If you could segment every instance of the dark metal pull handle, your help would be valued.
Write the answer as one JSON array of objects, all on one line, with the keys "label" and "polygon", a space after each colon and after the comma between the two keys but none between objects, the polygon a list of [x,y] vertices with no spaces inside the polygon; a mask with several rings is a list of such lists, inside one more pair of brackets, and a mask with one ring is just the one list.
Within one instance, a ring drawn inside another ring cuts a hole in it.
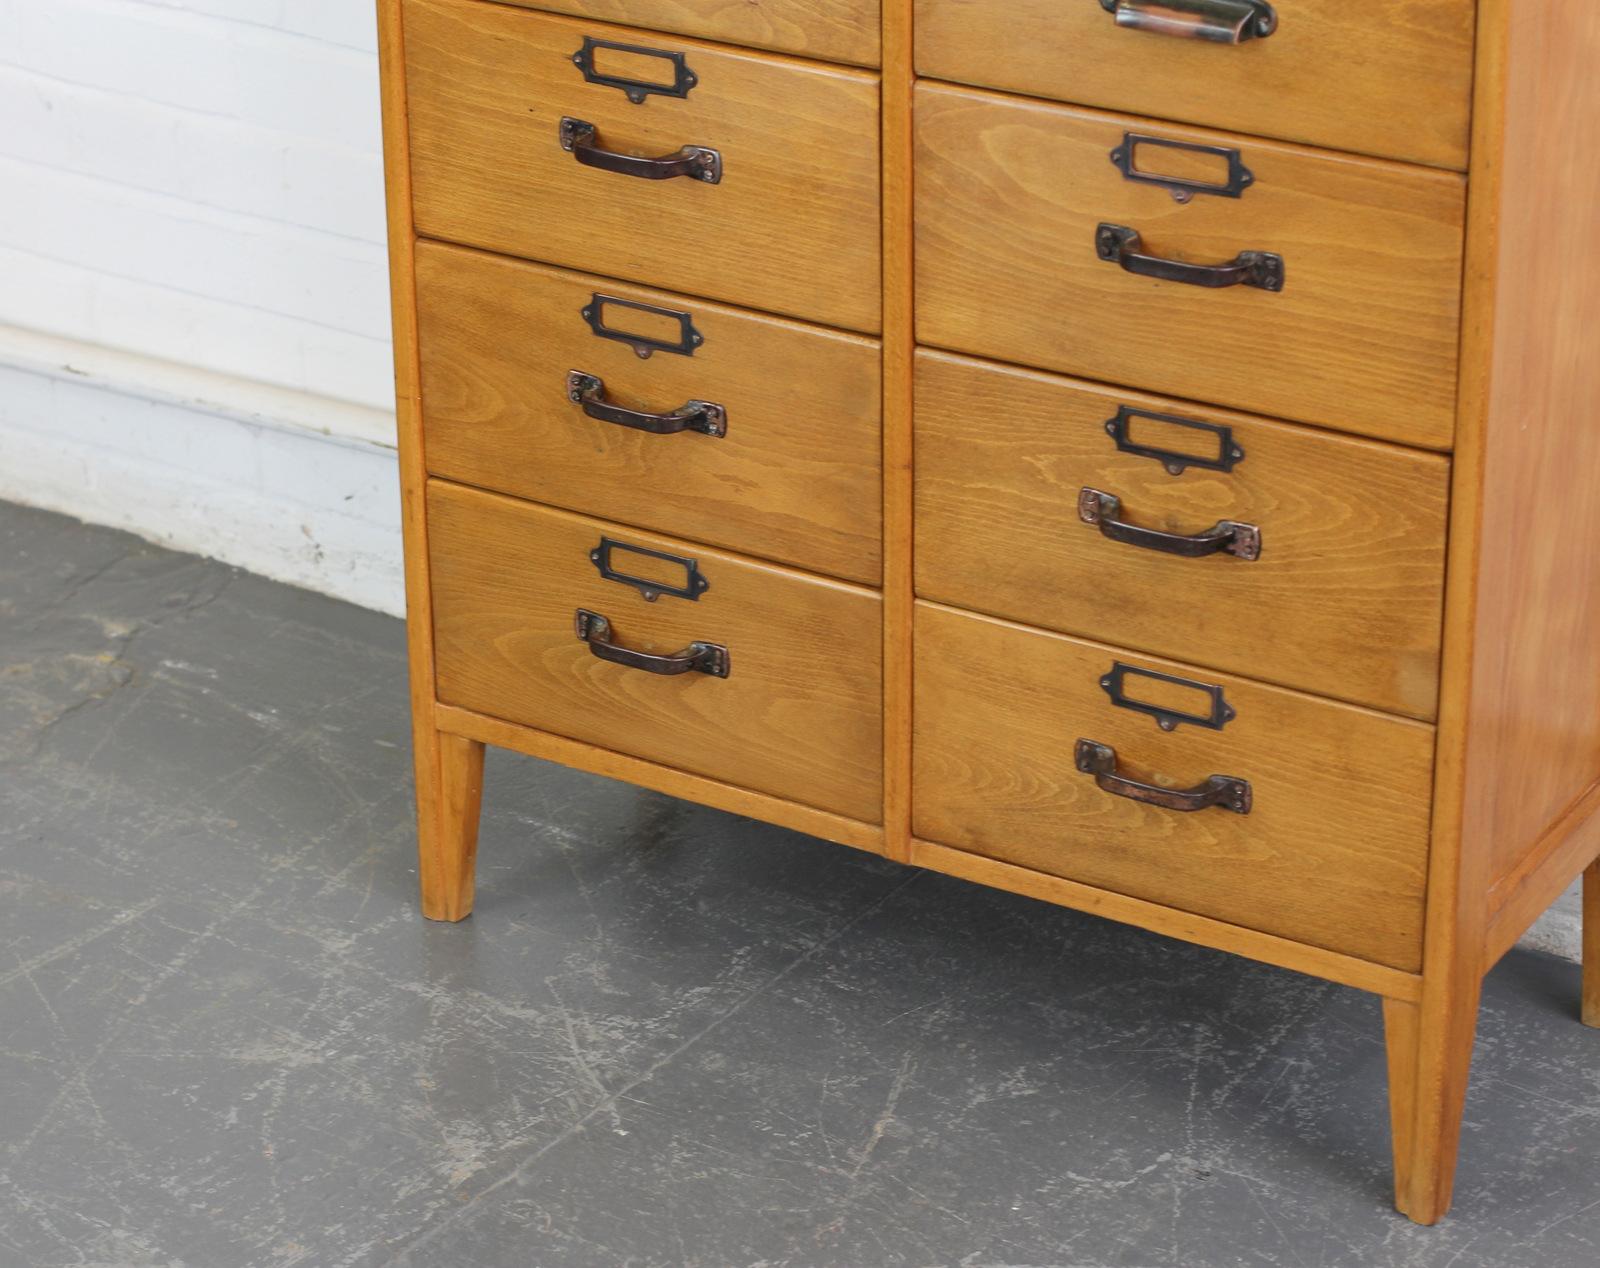
[{"label": "dark metal pull handle", "polygon": [[1259,251],[1241,251],[1233,261],[1218,265],[1193,264],[1140,253],[1142,241],[1139,231],[1123,226],[1102,223],[1097,228],[1095,242],[1097,255],[1103,260],[1116,263],[1128,273],[1213,289],[1244,286],[1275,292],[1284,290],[1285,266],[1281,256]]},{"label": "dark metal pull handle", "polygon": [[1115,495],[1087,487],[1080,491],[1078,506],[1079,516],[1084,523],[1096,526],[1105,537],[1118,542],[1191,559],[1225,552],[1250,562],[1261,558],[1262,534],[1258,526],[1225,519],[1202,533],[1191,535],[1174,534],[1134,525],[1120,519],[1121,503]]},{"label": "dark metal pull handle", "polygon": [[593,655],[609,662],[664,676],[676,676],[691,672],[698,672],[726,679],[730,672],[729,650],[723,645],[697,641],[680,651],[669,655],[655,655],[627,648],[613,641],[609,620],[603,615],[581,608],[575,614],[575,628],[578,639],[588,644]]},{"label": "dark metal pull handle", "polygon": [[606,401],[604,380],[585,372],[574,370],[567,375],[567,391],[570,401],[580,405],[587,416],[605,422],[652,434],[663,435],[692,431],[718,438],[725,436],[727,429],[726,410],[720,405],[702,400],[691,400],[678,409],[665,413],[653,413],[630,410]]},{"label": "dark metal pull handle", "polygon": [[1236,44],[1272,35],[1278,26],[1277,14],[1268,0],[1100,0],[1101,7],[1114,15],[1119,26],[1163,34],[1228,44]]},{"label": "dark metal pull handle", "polygon": [[1142,803],[1182,812],[1195,812],[1215,807],[1243,815],[1249,815],[1253,807],[1253,791],[1249,782],[1235,777],[1214,775],[1197,787],[1189,790],[1172,790],[1131,780],[1117,773],[1117,756],[1114,748],[1081,738],[1075,747],[1075,763],[1079,771],[1094,776],[1096,784],[1102,791]]},{"label": "dark metal pull handle", "polygon": [[717,150],[699,146],[684,145],[677,153],[657,158],[639,157],[600,148],[595,124],[565,116],[560,120],[559,137],[561,148],[574,154],[579,164],[642,179],[657,180],[686,177],[712,184],[720,183],[722,176],[722,158]]}]

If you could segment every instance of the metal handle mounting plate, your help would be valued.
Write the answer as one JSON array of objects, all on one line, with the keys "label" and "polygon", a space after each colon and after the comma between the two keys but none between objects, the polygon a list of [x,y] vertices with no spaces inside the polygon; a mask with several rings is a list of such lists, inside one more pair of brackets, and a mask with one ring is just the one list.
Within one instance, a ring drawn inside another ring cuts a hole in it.
[{"label": "metal handle mounting plate", "polygon": [[1103,9],[1114,15],[1120,27],[1226,44],[1238,44],[1272,35],[1278,27],[1278,17],[1272,5],[1265,0],[1099,0]]},{"label": "metal handle mounting plate", "polygon": [[723,405],[701,400],[691,400],[671,412],[655,413],[632,410],[607,402],[604,381],[597,376],[577,369],[568,372],[566,383],[568,399],[581,406],[586,415],[597,420],[656,435],[668,435],[690,431],[716,438],[725,437],[727,430],[727,415]]},{"label": "metal handle mounting plate", "polygon": [[601,148],[596,125],[586,121],[563,115],[559,124],[558,139],[562,149],[572,153],[579,163],[596,169],[648,180],[661,180],[684,177],[710,184],[720,184],[723,174],[722,158],[717,150],[702,146],[686,145],[674,154],[658,157],[642,157]]},{"label": "metal handle mounting plate", "polygon": [[1142,237],[1136,229],[1102,222],[1096,229],[1095,248],[1100,259],[1117,264],[1125,271],[1136,275],[1213,289],[1245,286],[1275,293],[1284,290],[1286,269],[1282,256],[1262,251],[1241,251],[1233,261],[1215,265],[1195,264],[1142,253]]},{"label": "metal handle mounting plate", "polygon": [[663,676],[675,676],[695,672],[726,679],[731,672],[729,651],[722,645],[697,640],[680,651],[666,655],[647,653],[625,647],[614,641],[610,621],[603,615],[580,607],[575,614],[575,630],[577,638],[588,645],[592,655],[609,662]]},{"label": "metal handle mounting plate", "polygon": [[1181,557],[1194,558],[1225,553],[1247,561],[1259,560],[1262,549],[1262,534],[1258,526],[1225,519],[1203,532],[1191,535],[1175,534],[1138,526],[1122,520],[1120,499],[1112,494],[1086,487],[1080,490],[1078,505],[1079,517],[1085,524],[1098,527],[1103,536],[1114,541]]},{"label": "metal handle mounting plate", "polygon": [[1213,775],[1196,787],[1186,790],[1175,790],[1133,780],[1118,773],[1117,754],[1113,748],[1088,739],[1079,739],[1075,747],[1075,765],[1080,772],[1093,776],[1098,787],[1107,793],[1145,804],[1187,813],[1216,807],[1241,815],[1249,815],[1253,808],[1253,789],[1248,781],[1231,776]]}]

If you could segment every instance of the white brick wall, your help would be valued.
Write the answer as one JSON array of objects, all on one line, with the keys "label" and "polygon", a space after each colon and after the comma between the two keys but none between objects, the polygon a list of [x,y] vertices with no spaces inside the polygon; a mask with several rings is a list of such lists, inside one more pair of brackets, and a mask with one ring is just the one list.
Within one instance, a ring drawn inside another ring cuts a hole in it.
[{"label": "white brick wall", "polygon": [[[135,397],[152,490],[166,449],[186,456],[173,464],[174,510],[208,476],[196,466],[195,431],[209,401],[216,410],[218,469],[206,492],[219,523],[242,510],[226,504],[238,466],[227,466],[224,432],[246,418],[271,430],[286,422],[289,448],[305,447],[302,464],[349,465],[315,449],[318,430],[356,443],[392,445],[392,390],[373,0],[0,0],[0,328],[0,365],[40,370],[39,337],[61,341],[55,360],[81,376],[113,363],[115,382],[94,385]],[[139,524],[104,509],[116,481],[94,479],[98,452],[107,470],[128,458],[115,435],[115,409],[106,409],[103,441],[79,418],[23,417],[18,378],[11,377],[12,400],[0,400],[0,426],[30,427],[30,464],[59,449],[63,471],[85,472],[82,506],[70,504],[72,481],[0,470],[0,494],[42,502],[182,544],[193,544],[161,519],[159,496],[145,496]],[[278,490],[268,469],[247,495],[259,504],[305,498],[289,462]],[[161,409],[173,409],[171,446],[162,441]],[[173,386],[184,370],[193,371],[193,387]],[[0,443],[0,462],[24,449]],[[259,566],[235,549],[232,562]]]},{"label": "white brick wall", "polygon": [[367,0],[0,0],[0,302],[1,322],[381,408],[390,400],[386,267],[373,7]]}]

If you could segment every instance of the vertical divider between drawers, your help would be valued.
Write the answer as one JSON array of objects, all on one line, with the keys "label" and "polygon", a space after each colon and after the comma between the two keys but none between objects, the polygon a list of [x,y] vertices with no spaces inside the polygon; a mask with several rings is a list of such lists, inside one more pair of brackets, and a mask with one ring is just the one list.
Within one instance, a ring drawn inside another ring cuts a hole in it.
[{"label": "vertical divider between drawers", "polygon": [[913,359],[914,347],[912,101],[913,69],[913,0],[882,0],[881,97],[883,341],[884,661],[884,849],[888,857],[908,863],[911,851],[913,540]]}]

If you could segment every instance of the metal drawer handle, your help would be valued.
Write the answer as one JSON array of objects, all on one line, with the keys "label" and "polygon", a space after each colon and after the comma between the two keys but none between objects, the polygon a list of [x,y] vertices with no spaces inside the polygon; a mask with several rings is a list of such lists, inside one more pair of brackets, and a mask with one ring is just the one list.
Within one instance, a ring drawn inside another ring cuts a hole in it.
[{"label": "metal drawer handle", "polygon": [[699,400],[691,400],[678,409],[665,413],[651,413],[631,410],[605,401],[605,383],[597,376],[573,369],[567,376],[567,393],[570,400],[580,405],[586,415],[597,420],[657,435],[665,435],[691,431],[718,438],[725,436],[727,429],[726,411],[721,405]]},{"label": "metal drawer handle", "polygon": [[564,115],[560,121],[559,136],[561,147],[574,155],[579,163],[594,168],[649,180],[660,180],[683,176],[714,184],[720,183],[722,176],[722,160],[719,151],[705,147],[687,145],[674,154],[656,158],[639,157],[600,148],[595,124]]},{"label": "metal drawer handle", "polygon": [[1278,26],[1277,14],[1268,0],[1100,0],[1101,8],[1115,15],[1118,26],[1164,34],[1228,44],[1236,44],[1272,35]]},{"label": "metal drawer handle", "polygon": [[1195,812],[1215,807],[1243,815],[1249,815],[1253,807],[1253,790],[1248,781],[1229,776],[1213,775],[1196,788],[1181,791],[1168,789],[1131,780],[1117,773],[1117,757],[1115,749],[1087,739],[1079,739],[1075,749],[1075,763],[1080,772],[1094,776],[1097,786],[1105,792],[1142,803],[1182,812]]},{"label": "metal drawer handle", "polygon": [[1244,286],[1275,292],[1283,291],[1285,281],[1285,265],[1281,256],[1261,251],[1242,251],[1230,262],[1218,265],[1193,264],[1140,253],[1142,239],[1138,231],[1124,226],[1101,223],[1096,230],[1095,247],[1099,259],[1116,263],[1128,273],[1213,289]]},{"label": "metal drawer handle", "polygon": [[669,655],[655,655],[626,648],[612,640],[612,629],[608,619],[603,615],[581,608],[575,614],[575,628],[578,639],[588,644],[593,655],[609,662],[665,676],[678,676],[692,671],[727,679],[730,672],[729,650],[723,645],[697,641],[680,651]]},{"label": "metal drawer handle", "polygon": [[1102,535],[1114,541],[1191,559],[1225,552],[1247,561],[1260,559],[1262,547],[1262,534],[1258,526],[1225,519],[1202,533],[1191,535],[1174,534],[1134,525],[1120,519],[1121,503],[1116,495],[1086,487],[1080,490],[1078,505],[1079,517],[1084,523],[1098,527]]}]

